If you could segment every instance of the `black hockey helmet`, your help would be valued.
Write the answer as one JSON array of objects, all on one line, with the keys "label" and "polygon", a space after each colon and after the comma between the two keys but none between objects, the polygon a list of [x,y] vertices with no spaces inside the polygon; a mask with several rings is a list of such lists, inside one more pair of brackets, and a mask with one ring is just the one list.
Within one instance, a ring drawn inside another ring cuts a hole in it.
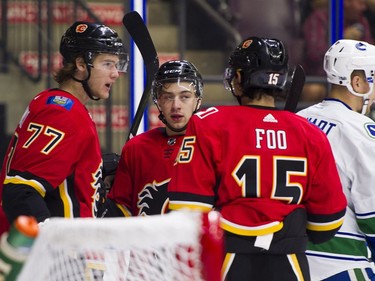
[{"label": "black hockey helmet", "polygon": [[158,94],[159,90],[164,83],[183,82],[191,82],[195,85],[196,93],[197,97],[201,99],[203,94],[203,82],[202,77],[198,70],[191,62],[184,60],[171,60],[173,61],[168,61],[161,65],[155,75],[152,85],[152,89],[151,89],[153,101],[156,103],[157,102]]},{"label": "black hockey helmet", "polygon": [[288,76],[288,58],[287,51],[282,41],[275,39],[270,39],[255,37],[250,37],[240,43],[230,56],[228,66],[225,71],[224,78],[224,83],[227,89],[233,92],[232,81],[237,71],[241,72],[242,80],[242,86],[245,93],[248,89],[255,88],[284,90]]},{"label": "black hockey helmet", "polygon": [[60,52],[64,59],[64,63],[71,62],[77,57],[82,55],[84,58],[86,63],[91,63],[94,53],[108,53],[118,55],[120,58],[119,71],[126,71],[128,60],[128,56],[124,45],[117,32],[102,24],[77,21],[70,27],[67,30],[61,38],[60,47]]}]

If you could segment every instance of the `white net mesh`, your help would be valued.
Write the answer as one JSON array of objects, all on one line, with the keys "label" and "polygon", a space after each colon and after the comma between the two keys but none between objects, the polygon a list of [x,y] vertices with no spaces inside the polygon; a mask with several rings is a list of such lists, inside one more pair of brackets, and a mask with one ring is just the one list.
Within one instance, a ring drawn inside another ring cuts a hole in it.
[{"label": "white net mesh", "polygon": [[18,281],[31,280],[65,281],[82,280],[125,281],[193,281],[204,280],[202,275],[201,250],[200,240],[202,229],[201,215],[197,213],[173,212],[169,214],[145,217],[94,219],[87,219],[79,218],[71,220],[57,218],[51,220],[43,226],[19,277]]}]

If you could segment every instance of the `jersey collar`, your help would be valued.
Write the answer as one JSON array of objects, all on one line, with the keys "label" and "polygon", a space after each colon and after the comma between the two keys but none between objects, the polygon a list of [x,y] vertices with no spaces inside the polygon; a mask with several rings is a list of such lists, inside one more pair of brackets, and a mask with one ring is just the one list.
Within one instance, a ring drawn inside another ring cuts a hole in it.
[{"label": "jersey collar", "polygon": [[322,101],[331,101],[338,102],[342,104],[350,110],[352,110],[352,109],[349,105],[338,99],[334,98],[326,98]]}]

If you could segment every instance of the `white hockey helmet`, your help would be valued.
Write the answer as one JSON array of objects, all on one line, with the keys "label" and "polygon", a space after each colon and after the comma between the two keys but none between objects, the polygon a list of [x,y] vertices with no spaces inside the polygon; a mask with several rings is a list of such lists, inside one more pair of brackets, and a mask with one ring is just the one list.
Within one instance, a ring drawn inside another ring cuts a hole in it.
[{"label": "white hockey helmet", "polygon": [[[375,46],[363,41],[359,41],[347,39],[341,39],[334,43],[326,53],[324,59],[324,69],[327,75],[328,82],[339,85],[346,86],[352,94],[359,97],[363,97],[363,103],[362,114],[366,113],[369,97],[373,91],[374,83],[375,59]],[[369,83],[370,89],[366,94],[360,94],[354,91],[351,84],[351,75],[354,70],[363,70],[365,74],[367,82]]]}]

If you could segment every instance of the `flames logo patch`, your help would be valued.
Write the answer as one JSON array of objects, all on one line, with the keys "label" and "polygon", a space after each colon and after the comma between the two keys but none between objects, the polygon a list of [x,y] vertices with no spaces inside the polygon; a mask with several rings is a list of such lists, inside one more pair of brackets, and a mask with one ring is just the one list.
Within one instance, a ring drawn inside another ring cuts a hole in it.
[{"label": "flames logo patch", "polygon": [[243,41],[242,48],[244,49],[248,48],[252,43],[254,41],[250,39],[248,41],[247,39],[244,43]]},{"label": "flames logo patch", "polygon": [[158,183],[154,181],[151,183],[145,185],[143,189],[139,192],[137,206],[139,210],[139,215],[148,216],[148,215],[163,214],[167,212],[168,206],[168,201],[169,203],[168,196],[167,187],[170,179],[165,180],[165,181]]},{"label": "flames logo patch", "polygon": [[77,24],[76,31],[77,33],[81,33],[85,32],[88,27],[88,25],[86,24],[79,24],[78,26]]}]

